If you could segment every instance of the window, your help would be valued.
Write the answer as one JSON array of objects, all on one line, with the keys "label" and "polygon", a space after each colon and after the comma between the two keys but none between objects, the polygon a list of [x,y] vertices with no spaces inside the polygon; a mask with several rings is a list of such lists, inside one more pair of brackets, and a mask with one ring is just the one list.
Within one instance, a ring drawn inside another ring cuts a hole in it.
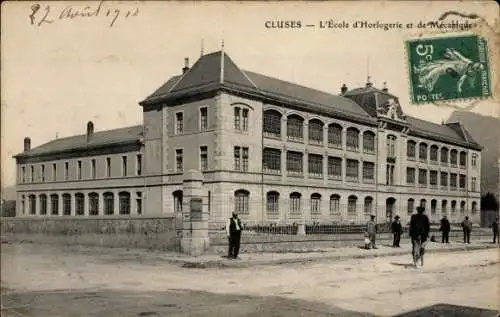
[{"label": "window", "polygon": [[51,197],[51,215],[58,215],[59,211],[59,198],[57,194],[53,194],[49,197]]},{"label": "window", "polygon": [[465,151],[461,151],[459,155],[459,164],[461,168],[465,168],[466,166],[466,161],[467,155]]},{"label": "window", "polygon": [[415,168],[407,167],[406,172],[406,180],[407,184],[415,184]]},{"label": "window", "polygon": [[433,144],[430,148],[430,161],[434,163],[436,163],[438,160],[438,150],[439,152],[438,146],[434,145]]},{"label": "window", "polygon": [[173,192],[174,207],[174,211],[175,213],[179,213],[183,211],[183,194],[182,190],[178,190]]},{"label": "window", "polygon": [[239,107],[235,107],[234,110],[234,129],[236,130],[240,130],[241,128],[241,109]]},{"label": "window", "polygon": [[300,141],[304,140],[303,139],[303,123],[304,121],[300,116],[296,115],[289,115],[287,119],[287,136],[289,140]]},{"label": "window", "polygon": [[287,173],[290,175],[294,175],[301,176],[303,173],[303,153],[297,152],[288,151],[286,155]]},{"label": "window", "polygon": [[414,141],[408,141],[407,144],[407,156],[409,160],[414,160],[416,155],[416,142]]},{"label": "window", "polygon": [[128,192],[120,192],[119,195],[119,214],[122,215],[129,215],[130,213],[130,193]]},{"label": "window", "polygon": [[440,175],[440,181],[441,187],[446,188],[448,187],[448,173],[444,172],[441,172]]},{"label": "window", "polygon": [[472,214],[476,214],[477,212],[477,202],[475,201],[473,201],[471,207],[471,212]]},{"label": "window", "polygon": [[82,162],[83,161],[79,160],[77,162],[77,179],[80,180],[82,179]]},{"label": "window", "polygon": [[396,155],[396,137],[392,135],[388,135],[390,136],[387,136],[387,156],[390,157],[395,157]]},{"label": "window", "polygon": [[267,193],[266,198],[266,209],[268,214],[279,214],[279,193],[275,191],[272,191]]},{"label": "window", "polygon": [[441,163],[446,164],[448,163],[448,149],[444,147],[441,150]]},{"label": "window", "polygon": [[69,176],[69,162],[65,162],[64,165],[64,180],[68,180]]},{"label": "window", "polygon": [[267,174],[280,174],[281,172],[281,150],[277,149],[269,148],[264,148],[263,153],[263,172]]},{"label": "window", "polygon": [[234,149],[234,168],[236,171],[240,171],[247,172],[248,170],[248,164],[249,152],[248,147],[243,147],[235,146]]},{"label": "window", "polygon": [[427,186],[427,170],[423,169],[419,169],[419,185],[424,187]]},{"label": "window", "polygon": [[441,204],[441,211],[442,215],[446,215],[447,213],[447,200],[443,200]]},{"label": "window", "polygon": [[350,159],[347,159],[346,164],[346,176],[347,180],[353,181],[357,181],[359,176],[359,161]]},{"label": "window", "polygon": [[183,172],[183,150],[181,149],[176,149],[176,172],[180,173]]},{"label": "window", "polygon": [[84,215],[84,194],[80,193],[76,193],[75,196],[75,214],[78,215]]},{"label": "window", "polygon": [[62,195],[63,205],[63,215],[71,215],[71,195],[67,193],[66,193]]},{"label": "window", "polygon": [[137,154],[136,159],[136,175],[140,176],[141,174],[142,176],[142,156],[141,154]]},{"label": "window", "polygon": [[91,178],[94,179],[96,178],[96,161],[95,159],[91,159]]},{"label": "window", "polygon": [[290,194],[290,213],[294,214],[298,214],[301,213],[301,194],[296,192]]},{"label": "window", "polygon": [[456,211],[456,207],[457,203],[454,199],[451,203],[451,212],[453,215]]},{"label": "window", "polygon": [[235,208],[234,210],[239,214],[248,214],[249,212],[249,192],[245,190],[238,190],[234,192],[235,204]]},{"label": "window", "polygon": [[328,159],[327,165],[328,173],[328,177],[334,179],[342,179],[342,158],[329,156]]},{"label": "window", "polygon": [[208,128],[208,111],[207,107],[204,107],[200,108],[200,131],[202,132],[207,130]]},{"label": "window", "polygon": [[357,151],[359,148],[359,131],[355,128],[348,128],[346,134],[346,145],[348,150],[350,150]]},{"label": "window", "polygon": [[465,213],[465,209],[466,203],[465,201],[461,201],[460,208],[460,214],[464,215]]},{"label": "window", "polygon": [[111,177],[111,158],[107,157],[106,160],[106,177]]},{"label": "window", "polygon": [[450,176],[450,187],[453,189],[451,190],[456,190],[457,186],[457,174],[455,173],[451,173]]},{"label": "window", "polygon": [[176,115],[175,120],[176,118],[175,127],[175,133],[178,134],[182,134],[184,131],[183,117],[183,113],[181,112],[177,112]]},{"label": "window", "polygon": [[340,196],[336,194],[334,194],[330,196],[330,215],[332,215],[336,214],[340,212]]},{"label": "window", "polygon": [[375,172],[374,170],[375,164],[372,162],[363,162],[363,180],[373,181]]},{"label": "window", "polygon": [[280,138],[281,136],[281,118],[282,116],[278,111],[274,110],[265,110],[264,113],[263,124],[263,128],[264,136]]},{"label": "window", "polygon": [[429,181],[431,189],[432,188],[437,188],[438,182],[438,172],[433,170],[431,170],[429,174],[430,181]]},{"label": "window", "polygon": [[364,202],[364,213],[367,214],[371,214],[373,210],[373,198],[368,196],[369,197],[365,197]]},{"label": "window", "polygon": [[89,193],[88,197],[89,201],[89,215],[94,216],[99,214],[99,195],[96,193]]},{"label": "window", "polygon": [[421,143],[420,145],[419,143],[419,160],[423,162],[426,162],[427,160],[427,145],[425,143]]},{"label": "window", "polygon": [[450,164],[453,166],[457,166],[458,157],[458,153],[457,150],[453,149],[450,152]]},{"label": "window", "polygon": [[200,149],[200,167],[201,171],[205,171],[208,170],[208,151],[207,146],[201,146]]},{"label": "window", "polygon": [[241,122],[243,123],[242,128],[243,131],[248,131],[249,123],[249,110],[247,109],[243,109],[242,112],[243,121]]},{"label": "window", "polygon": [[421,199],[420,202],[420,207],[425,208],[426,208],[426,200],[425,199]]},{"label": "window", "polygon": [[35,174],[34,170],[34,166],[30,166],[30,181],[33,182],[34,182]]},{"label": "window", "polygon": [[330,124],[328,127],[328,145],[331,147],[338,148],[342,148],[342,128],[343,127],[338,124]]},{"label": "window", "polygon": [[247,172],[249,167],[249,148],[247,147],[243,147],[242,150],[242,170],[245,172]]},{"label": "window", "polygon": [[55,181],[57,180],[57,167],[56,163],[53,163],[52,166],[52,180]]},{"label": "window", "polygon": [[42,194],[39,196],[40,202],[40,215],[46,215],[47,213],[47,196],[46,194]]},{"label": "window", "polygon": [[477,156],[478,158],[477,154],[472,154],[471,161],[472,168],[473,166],[474,168],[477,167]]},{"label": "window", "polygon": [[41,166],[41,181],[44,182],[45,182],[45,166],[43,163]]},{"label": "window", "polygon": [[386,164],[386,185],[393,185],[394,183],[394,172],[395,168],[394,164]]},{"label": "window", "polygon": [[352,215],[357,213],[356,207],[357,201],[357,197],[353,195],[352,195],[348,197],[348,208],[347,212]]},{"label": "window", "polygon": [[371,131],[367,131],[363,133],[363,149],[364,153],[374,153],[375,151],[375,134]]},{"label": "window", "polygon": [[407,210],[408,214],[412,214],[414,211],[414,199],[410,198],[409,200],[408,198],[407,206]]},{"label": "window", "polygon": [[212,204],[211,191],[208,191],[207,196],[207,204],[208,214],[210,214],[212,207],[211,208]]},{"label": "window", "polygon": [[113,215],[114,211],[114,194],[111,192],[107,192],[103,194],[104,202],[104,215]]},{"label": "window", "polygon": [[465,189],[466,185],[466,176],[461,174],[459,176],[459,186],[461,189]]},{"label": "window", "polygon": [[315,193],[311,195],[310,208],[311,215],[312,214],[320,214],[321,212],[321,195],[317,193]]},{"label": "window", "polygon": [[309,120],[308,131],[309,144],[314,144],[321,145],[323,142],[323,124],[320,120],[316,119]]},{"label": "window", "polygon": [[21,202],[21,211],[24,216],[25,213],[25,195],[22,195]]},{"label": "window", "polygon": [[141,215],[142,213],[142,192],[136,192],[136,211],[137,215]]},{"label": "window", "polygon": [[308,174],[313,177],[322,177],[323,173],[323,157],[322,155],[314,154],[309,154],[308,157]]},{"label": "window", "polygon": [[23,165],[21,168],[22,177],[21,182],[24,183],[26,182],[26,169]]},{"label": "window", "polygon": [[471,191],[474,192],[476,191],[476,177],[472,177],[471,182]]},{"label": "window", "polygon": [[28,196],[29,202],[29,214],[34,215],[36,215],[36,196],[32,194]]},{"label": "window", "polygon": [[431,199],[431,214],[435,214],[437,209],[437,200],[433,199],[432,201]]},{"label": "window", "polygon": [[126,156],[122,156],[122,176],[127,176],[128,172],[127,169],[127,158]]},{"label": "window", "polygon": [[235,146],[234,149],[234,170],[239,171],[241,168],[241,147],[237,146]]}]

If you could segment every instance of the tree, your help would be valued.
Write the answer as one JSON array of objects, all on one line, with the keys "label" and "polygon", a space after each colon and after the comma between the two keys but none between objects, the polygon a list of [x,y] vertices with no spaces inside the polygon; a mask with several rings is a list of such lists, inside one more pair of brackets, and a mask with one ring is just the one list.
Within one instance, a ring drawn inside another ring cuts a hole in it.
[{"label": "tree", "polygon": [[492,193],[488,192],[488,193],[481,197],[481,210],[491,210],[498,211],[499,209],[499,203],[495,196]]}]

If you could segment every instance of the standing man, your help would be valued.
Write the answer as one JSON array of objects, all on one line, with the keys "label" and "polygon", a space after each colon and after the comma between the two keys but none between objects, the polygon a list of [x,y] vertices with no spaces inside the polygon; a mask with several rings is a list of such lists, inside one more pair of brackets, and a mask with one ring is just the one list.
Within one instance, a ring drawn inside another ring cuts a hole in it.
[{"label": "standing man", "polygon": [[420,259],[421,260],[421,264],[423,267],[423,258],[425,251],[425,243],[428,237],[430,230],[430,222],[428,218],[424,213],[424,207],[420,206],[417,209],[417,214],[412,215],[410,221],[410,227],[409,232],[412,242],[412,254],[415,267],[417,264],[417,260]]},{"label": "standing man", "polygon": [[451,227],[446,215],[441,219],[441,225],[440,230],[442,233],[442,243],[449,243],[449,234]]},{"label": "standing man", "polygon": [[371,218],[369,222],[368,220],[367,226],[367,230],[369,241],[370,239],[371,248],[376,249],[377,249],[376,244],[375,246],[376,232],[377,230],[375,220],[375,215],[370,215]]},{"label": "standing man", "polygon": [[462,223],[463,232],[464,236],[464,243],[470,244],[470,236],[472,228],[472,224],[469,220],[468,216],[466,216],[464,221]]},{"label": "standing man", "polygon": [[497,217],[493,223],[492,225],[493,233],[493,243],[494,245],[497,241],[497,239],[499,244],[500,244],[499,229],[499,218]]},{"label": "standing man", "polygon": [[241,231],[242,227],[241,222],[236,212],[233,212],[231,218],[229,218],[226,224],[226,231],[228,238],[229,245],[228,252],[228,259],[237,259],[239,251],[240,245],[241,235]]},{"label": "standing man", "polygon": [[402,226],[400,222],[400,218],[397,214],[391,226],[391,230],[393,234],[393,247],[400,247],[400,242],[402,230]]}]

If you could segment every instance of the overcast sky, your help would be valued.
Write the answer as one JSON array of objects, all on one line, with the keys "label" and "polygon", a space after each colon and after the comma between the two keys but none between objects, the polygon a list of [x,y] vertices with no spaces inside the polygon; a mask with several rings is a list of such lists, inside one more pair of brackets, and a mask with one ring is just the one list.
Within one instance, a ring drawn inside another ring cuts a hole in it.
[{"label": "overcast sky", "polygon": [[[362,20],[403,23],[434,20],[448,10],[477,14],[498,29],[498,6],[493,2],[397,2],[346,2],[303,3],[220,3],[104,2],[97,16],[89,18],[58,19],[69,12],[64,8],[71,3],[57,2],[41,2],[31,25],[29,16],[33,11],[29,2],[2,2],[1,35],[2,177],[2,184],[9,186],[15,184],[15,161],[10,157],[23,150],[23,137],[30,136],[33,148],[55,138],[84,133],[87,120],[93,120],[96,131],[142,123],[142,113],[138,103],[162,84],[171,76],[180,73],[185,56],[193,63],[199,58],[203,38],[205,54],[219,49],[223,37],[226,51],[239,67],[322,90],[337,93],[344,82],[350,88],[365,85],[369,58],[369,72],[375,85],[381,87],[385,80],[391,92],[399,96],[403,109],[407,114],[436,122],[447,118],[454,108],[433,105],[415,106],[410,104],[404,40],[421,33],[415,30],[321,29],[317,28],[283,29],[269,29],[264,26],[266,21],[288,20],[317,25],[319,21],[333,19],[337,22]],[[497,103],[491,100],[479,102],[472,111],[487,115],[498,116]],[[73,2],[73,9],[83,9],[86,2]],[[54,22],[37,25],[48,11],[46,19]],[[99,5],[96,1],[88,3],[93,11]],[[111,22],[119,9],[120,14],[111,28]],[[447,21],[466,19],[451,16]],[[492,30],[481,28],[488,37]],[[471,103],[454,104],[461,107]]]}]

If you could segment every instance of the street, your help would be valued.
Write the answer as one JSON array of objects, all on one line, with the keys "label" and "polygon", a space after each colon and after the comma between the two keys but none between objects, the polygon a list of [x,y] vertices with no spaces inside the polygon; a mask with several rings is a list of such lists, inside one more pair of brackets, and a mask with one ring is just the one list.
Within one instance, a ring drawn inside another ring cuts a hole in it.
[{"label": "street", "polygon": [[[95,250],[82,248],[80,252],[69,251],[61,248],[31,244],[2,244],[2,316],[215,316],[393,316],[417,309],[439,304],[459,305],[488,310],[499,310],[499,251],[495,249],[466,252],[427,254],[424,268],[415,268],[410,265],[410,255],[282,265],[243,268],[205,269],[184,268],[158,260],[119,256],[109,249],[98,255]],[[463,308],[452,316],[496,316],[487,311],[479,312]],[[441,305],[433,315],[428,312],[424,316],[449,316]]]}]

